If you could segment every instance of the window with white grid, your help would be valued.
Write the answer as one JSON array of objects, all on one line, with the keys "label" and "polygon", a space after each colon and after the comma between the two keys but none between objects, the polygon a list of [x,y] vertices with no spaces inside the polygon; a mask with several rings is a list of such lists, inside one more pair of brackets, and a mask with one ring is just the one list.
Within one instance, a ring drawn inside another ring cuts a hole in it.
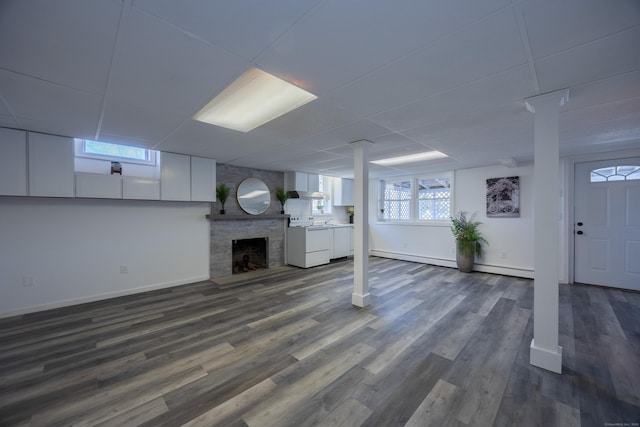
[{"label": "window with white grid", "polygon": [[451,213],[451,182],[450,178],[446,176],[441,177],[427,178],[418,178],[417,181],[418,206],[417,219],[423,221],[449,221]]},{"label": "window with white grid", "polygon": [[407,180],[389,181],[384,181],[383,197],[383,201],[381,209],[381,217],[385,220],[411,220],[411,203],[412,195],[411,180],[405,179]]}]

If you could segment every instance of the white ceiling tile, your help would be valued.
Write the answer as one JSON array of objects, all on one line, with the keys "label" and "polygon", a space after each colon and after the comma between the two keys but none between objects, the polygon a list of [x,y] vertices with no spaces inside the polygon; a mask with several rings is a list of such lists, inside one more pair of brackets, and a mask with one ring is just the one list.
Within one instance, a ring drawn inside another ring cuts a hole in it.
[{"label": "white ceiling tile", "polygon": [[94,136],[99,118],[102,99],[97,95],[46,82],[42,80],[28,77],[22,75],[0,70],[0,85],[2,97],[10,107],[19,124],[26,129],[37,130],[27,127],[26,123],[37,124],[38,130],[67,136],[82,137]]},{"label": "white ceiling tile", "polygon": [[0,127],[3,127],[14,128],[18,126],[18,124],[13,117],[13,116],[5,114],[0,114]]},{"label": "white ceiling tile", "polygon": [[613,34],[640,24],[640,3],[636,0],[561,0],[526,0],[522,5],[527,32],[531,45],[533,57],[537,59]]},{"label": "white ceiling tile", "polygon": [[527,62],[513,13],[508,10],[466,28],[462,31],[440,40],[395,62],[376,70],[372,73],[338,90],[330,96],[336,103],[366,116],[416,102],[423,98],[512,68]]},{"label": "white ceiling tile", "polygon": [[106,83],[119,20],[122,2],[115,0],[88,2],[84,0],[57,0],[53,2],[47,1],[21,0],[0,2],[0,68],[10,70],[69,87],[96,93],[102,93]]},{"label": "white ceiling tile", "polygon": [[258,58],[257,63],[267,71],[282,75],[290,74],[307,82],[309,90],[323,94],[369,72],[376,67],[380,66],[455,30],[459,26],[493,11],[503,4],[499,1],[485,1],[472,4],[460,1],[450,2],[446,1],[428,2],[418,1],[396,2],[360,0],[346,2],[339,0],[328,0],[321,3],[298,22],[294,28],[278,40]]},{"label": "white ceiling tile", "polygon": [[231,2],[213,2],[209,0],[191,0],[187,4],[173,0],[135,0],[134,6],[144,10],[184,30],[231,52],[235,52],[249,60],[254,58],[287,30],[317,2],[317,0],[273,0],[262,2],[237,1]]},{"label": "white ceiling tile", "polygon": [[544,93],[570,87],[574,85],[606,78],[640,69],[640,51],[638,47],[640,39],[640,26],[584,45],[538,60],[535,64],[541,89]]},{"label": "white ceiling tile", "polygon": [[[156,144],[162,140],[189,117],[178,116],[162,111],[158,111],[129,105],[110,100],[106,105],[100,133],[117,135],[122,138],[121,143],[125,143],[128,137],[136,141],[146,141],[152,145]],[[98,138],[100,141],[100,134]]]},{"label": "white ceiling tile", "polygon": [[412,104],[369,117],[371,120],[396,131],[400,131],[439,122],[453,122],[463,125],[466,116],[482,110],[492,111],[498,106],[513,105],[535,94],[532,77],[527,66],[520,66],[505,72],[487,77],[453,89],[444,91]]},{"label": "white ceiling tile", "polygon": [[178,114],[194,114],[245,70],[250,64],[221,49],[188,36],[172,27],[147,14],[136,9],[132,9],[127,24],[121,50],[114,66],[112,83],[109,89],[108,98],[125,104],[154,109],[161,109]]},{"label": "white ceiling tile", "polygon": [[326,131],[318,134],[310,138],[305,139],[302,143],[306,146],[318,150],[325,150],[336,147],[339,147],[349,143],[361,140],[366,140],[391,133],[389,130],[368,120],[363,119],[356,122],[350,123],[344,126]]}]

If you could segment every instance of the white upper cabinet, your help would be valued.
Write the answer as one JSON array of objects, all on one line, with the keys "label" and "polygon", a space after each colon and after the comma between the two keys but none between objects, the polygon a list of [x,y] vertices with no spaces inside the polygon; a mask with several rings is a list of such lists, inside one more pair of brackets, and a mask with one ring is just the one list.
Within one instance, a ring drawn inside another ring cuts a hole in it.
[{"label": "white upper cabinet", "polygon": [[74,142],[72,138],[29,132],[28,136],[29,182],[29,196],[55,197],[75,197],[74,178]]},{"label": "white upper cabinet", "polygon": [[118,199],[122,198],[122,177],[119,175],[95,174],[91,173],[76,173],[76,180],[75,191],[76,197],[97,198],[105,198]]},{"label": "white upper cabinet", "polygon": [[333,201],[334,206],[350,206],[354,205],[354,182],[352,179],[340,178],[333,178]]},{"label": "white upper cabinet", "polygon": [[191,200],[193,201],[216,202],[216,162],[212,159],[197,157],[191,157]]},{"label": "white upper cabinet", "polygon": [[191,174],[190,170],[191,166],[190,156],[179,154],[160,152],[161,184],[161,200],[191,201]]},{"label": "white upper cabinet", "polygon": [[311,192],[318,192],[319,190],[319,175],[310,173],[308,174],[307,175],[308,187],[308,191]]},{"label": "white upper cabinet", "polygon": [[310,173],[298,172],[285,172],[285,190],[288,191],[313,192],[319,192],[319,175]]},{"label": "white upper cabinet", "polygon": [[26,132],[10,129],[0,128],[0,195],[5,195],[24,196],[28,195],[27,180],[27,159]]},{"label": "white upper cabinet", "polygon": [[308,191],[308,174],[301,172],[285,172],[285,191],[300,191],[304,192]]}]

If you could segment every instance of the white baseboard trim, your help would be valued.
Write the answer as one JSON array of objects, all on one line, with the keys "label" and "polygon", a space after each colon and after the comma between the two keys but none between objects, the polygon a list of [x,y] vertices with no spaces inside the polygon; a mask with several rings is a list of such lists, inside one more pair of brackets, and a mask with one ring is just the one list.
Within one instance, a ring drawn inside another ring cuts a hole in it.
[{"label": "white baseboard trim", "polygon": [[199,277],[188,278],[183,280],[167,282],[149,285],[136,288],[107,293],[95,295],[74,299],[59,301],[43,304],[26,307],[15,310],[0,312],[0,318],[4,318],[31,313],[65,307],[80,304],[98,301],[145,292],[167,288],[209,280],[209,276],[197,276]]},{"label": "white baseboard trim", "polygon": [[562,353],[563,351],[561,346],[557,346],[557,350],[553,351],[543,348],[536,347],[533,338],[530,345],[530,364],[537,367],[548,370],[555,373],[562,374]]},{"label": "white baseboard trim", "polygon": [[[379,250],[370,250],[370,255],[379,257],[388,258],[421,263],[453,268],[457,267],[455,260],[429,257],[419,255]],[[534,277],[534,271],[529,269],[523,269],[514,267],[500,266],[476,263],[474,266],[474,271],[518,277],[533,279]]]}]

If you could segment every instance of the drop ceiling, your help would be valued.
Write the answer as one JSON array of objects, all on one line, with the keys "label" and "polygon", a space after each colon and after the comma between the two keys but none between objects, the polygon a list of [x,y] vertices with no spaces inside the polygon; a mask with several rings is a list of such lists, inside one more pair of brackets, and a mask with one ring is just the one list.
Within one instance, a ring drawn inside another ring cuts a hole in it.
[{"label": "drop ceiling", "polygon": [[[508,157],[524,164],[533,160],[533,115],[526,110],[524,98],[569,87],[571,96],[560,115],[561,156],[640,148],[640,3],[636,0],[436,0],[426,1],[354,0],[291,0],[214,2],[205,0],[58,0],[54,1],[6,0],[0,2],[0,126],[146,147],[166,151],[216,158],[219,163],[274,170],[296,170],[348,177],[353,175],[352,141],[369,140],[371,160],[431,150],[443,151],[449,158],[391,167],[371,165],[371,176],[389,176],[493,165]],[[314,93],[318,99],[246,134],[198,122],[191,117],[249,67],[257,67]]]}]

